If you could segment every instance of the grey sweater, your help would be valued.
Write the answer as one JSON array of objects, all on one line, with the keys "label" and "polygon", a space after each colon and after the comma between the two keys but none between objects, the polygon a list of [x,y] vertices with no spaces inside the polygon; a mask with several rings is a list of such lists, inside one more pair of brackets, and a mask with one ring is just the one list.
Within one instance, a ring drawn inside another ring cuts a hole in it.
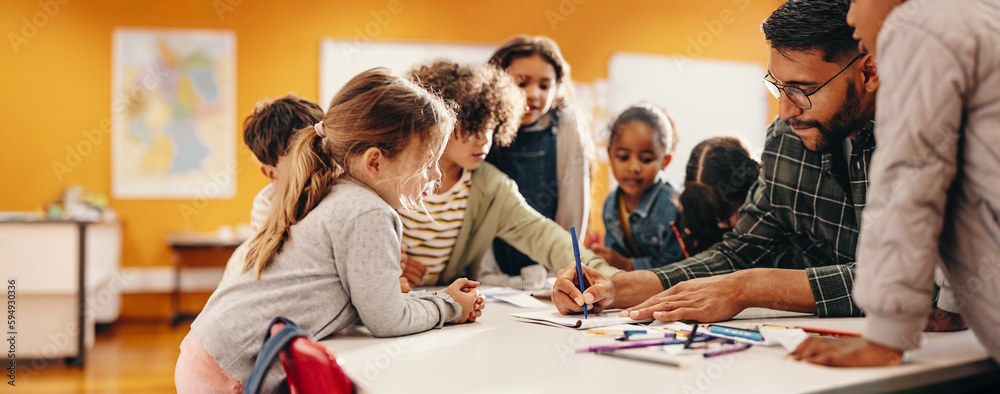
[{"label": "grey sweater", "polygon": [[[461,306],[444,293],[436,292],[401,293],[398,280],[401,275],[400,263],[401,223],[397,213],[367,186],[352,178],[344,177],[334,186],[331,192],[303,220],[292,226],[284,246],[257,280],[252,270],[232,279],[231,284],[216,290],[190,329],[224,370],[241,382],[246,383],[269,323],[276,316],[287,317],[316,338],[327,337],[360,320],[378,338],[416,333],[457,321],[461,318]],[[284,378],[282,367],[272,367],[263,387],[263,392],[275,392]]]},{"label": "grey sweater", "polygon": [[902,4],[890,13],[878,38],[878,72],[881,83],[877,96],[876,117],[879,123],[874,135],[880,144],[872,159],[869,190],[859,243],[855,297],[867,316],[865,338],[900,350],[918,347],[932,300],[935,267],[941,267],[946,278],[938,304],[943,310],[960,311],[992,357],[1000,361],[1000,181],[1000,74],[1000,2],[993,0],[918,0]]}]

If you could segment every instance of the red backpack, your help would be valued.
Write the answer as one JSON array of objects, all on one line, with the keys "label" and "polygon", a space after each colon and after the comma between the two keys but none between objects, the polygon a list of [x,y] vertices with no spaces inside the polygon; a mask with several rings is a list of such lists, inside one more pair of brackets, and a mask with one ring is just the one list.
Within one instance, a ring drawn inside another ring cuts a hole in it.
[{"label": "red backpack", "polygon": [[358,389],[342,370],[334,353],[325,346],[312,339],[308,333],[286,318],[278,317],[271,322],[262,347],[244,390],[244,394],[255,394],[260,391],[260,387],[275,357],[279,358],[286,374],[290,392],[294,394],[309,394],[320,393],[343,394],[356,393]]}]

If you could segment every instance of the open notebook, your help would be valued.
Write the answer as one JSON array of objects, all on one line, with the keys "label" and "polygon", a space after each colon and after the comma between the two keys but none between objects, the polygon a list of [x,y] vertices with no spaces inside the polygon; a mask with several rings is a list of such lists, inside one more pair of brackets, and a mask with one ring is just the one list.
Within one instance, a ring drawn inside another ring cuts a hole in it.
[{"label": "open notebook", "polygon": [[581,329],[588,329],[622,324],[639,323],[645,323],[653,321],[652,318],[645,320],[637,321],[627,317],[622,318],[617,316],[621,310],[603,311],[600,314],[590,313],[586,320],[583,315],[573,315],[567,316],[561,314],[557,311],[548,310],[544,311],[513,313],[509,315],[513,320],[554,326]]}]

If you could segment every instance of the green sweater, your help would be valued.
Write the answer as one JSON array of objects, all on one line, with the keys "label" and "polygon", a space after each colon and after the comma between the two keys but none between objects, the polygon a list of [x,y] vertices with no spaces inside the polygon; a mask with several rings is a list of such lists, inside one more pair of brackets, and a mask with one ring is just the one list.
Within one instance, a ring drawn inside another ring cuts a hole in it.
[{"label": "green sweater", "polygon": [[[500,238],[531,258],[551,270],[558,270],[574,262],[571,235],[558,224],[544,217],[528,206],[513,181],[491,164],[484,162],[473,172],[466,210],[451,257],[439,278],[438,284],[445,285],[460,277],[478,278],[479,264],[494,238]],[[607,276],[620,272],[592,252],[581,247],[581,262]]]}]

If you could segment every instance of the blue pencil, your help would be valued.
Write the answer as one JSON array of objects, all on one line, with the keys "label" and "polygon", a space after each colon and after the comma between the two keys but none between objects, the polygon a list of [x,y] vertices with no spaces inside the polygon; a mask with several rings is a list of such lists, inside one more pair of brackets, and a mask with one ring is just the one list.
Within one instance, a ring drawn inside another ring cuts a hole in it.
[{"label": "blue pencil", "polygon": [[736,337],[744,338],[756,341],[763,341],[762,335],[758,332],[730,327],[720,326],[716,325],[712,325],[709,329],[710,332],[718,334],[722,334],[731,336]]},{"label": "blue pencil", "polygon": [[[579,285],[579,289],[581,293],[581,297],[583,297],[583,293],[586,289],[581,264],[580,253],[578,243],[578,238],[575,226],[571,226],[570,230],[572,238],[572,242]],[[587,306],[585,302],[582,307],[583,313],[586,320],[588,317]]]}]

